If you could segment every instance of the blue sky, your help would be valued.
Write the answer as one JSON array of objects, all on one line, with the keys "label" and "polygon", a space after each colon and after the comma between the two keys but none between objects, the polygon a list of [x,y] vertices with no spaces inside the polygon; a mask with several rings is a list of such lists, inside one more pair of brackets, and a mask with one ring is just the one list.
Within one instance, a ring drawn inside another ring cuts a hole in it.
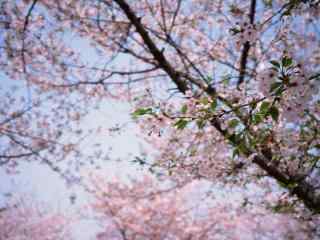
[{"label": "blue sky", "polygon": [[[111,100],[106,100],[100,104],[100,109],[92,109],[88,115],[81,120],[80,127],[85,130],[102,126],[104,130],[100,135],[92,134],[86,137],[81,143],[81,150],[89,154],[93,145],[99,143],[108,152],[111,159],[103,163],[102,167],[99,171],[105,175],[106,179],[121,175],[124,179],[128,175],[136,175],[137,171],[137,167],[131,163],[135,156],[138,156],[143,142],[136,136],[137,130],[132,121],[130,114],[132,110],[130,104]],[[52,206],[63,210],[76,211],[84,205],[88,203],[88,194],[80,187],[76,185],[67,186],[63,179],[46,166],[33,162],[22,162],[17,168],[18,173],[14,175],[8,175],[4,169],[0,168],[0,207],[8,203],[12,197],[26,194],[30,195],[40,202],[45,202]],[[87,41],[78,39],[77,37],[70,34],[65,40],[72,41],[72,45],[77,52],[80,52],[84,62],[88,62],[98,64],[103,64],[103,60],[97,56],[90,46]],[[20,90],[15,93],[17,98],[23,96],[30,98],[30,93],[27,89],[24,81],[13,81],[9,79],[0,70],[0,87],[5,91],[0,91],[0,99],[7,97],[2,93],[9,89],[14,84],[18,84]],[[96,222],[89,220],[85,220],[76,224],[74,228],[75,239],[89,239],[95,234]],[[22,110],[27,108],[33,101],[29,101],[25,106],[18,105],[12,106],[11,110],[16,109]],[[111,133],[106,129],[120,126],[121,130]],[[73,194],[77,196],[75,204],[71,204],[70,199]],[[80,169],[75,175],[79,175],[88,169]],[[121,64],[126,64],[127,60],[120,57]],[[81,225],[85,226],[92,225],[91,227],[81,227]],[[0,138],[0,143],[4,144]]]}]

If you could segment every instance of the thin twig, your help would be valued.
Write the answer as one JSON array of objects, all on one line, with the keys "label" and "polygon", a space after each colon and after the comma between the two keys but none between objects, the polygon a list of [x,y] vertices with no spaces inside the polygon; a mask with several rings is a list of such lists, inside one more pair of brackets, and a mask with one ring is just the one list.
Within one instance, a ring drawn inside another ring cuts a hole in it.
[{"label": "thin twig", "polygon": [[35,6],[38,1],[39,0],[33,0],[33,1],[29,9],[25,18],[23,29],[22,36],[22,50],[21,55],[22,53],[23,68],[25,73],[26,73],[26,69],[25,54],[25,35],[28,27],[29,21],[30,18],[33,10]]}]

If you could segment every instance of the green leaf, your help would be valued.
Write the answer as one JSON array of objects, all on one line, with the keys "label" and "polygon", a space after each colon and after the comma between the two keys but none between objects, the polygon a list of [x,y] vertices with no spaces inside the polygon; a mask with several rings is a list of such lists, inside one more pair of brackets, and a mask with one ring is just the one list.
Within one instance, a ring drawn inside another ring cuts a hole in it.
[{"label": "green leaf", "polygon": [[269,62],[275,67],[278,69],[280,68],[280,63],[278,61],[272,60]]},{"label": "green leaf", "polygon": [[269,110],[269,115],[271,116],[273,120],[277,122],[279,118],[279,112],[278,108],[277,108],[274,106],[272,106]]},{"label": "green leaf", "polygon": [[242,134],[240,133],[238,134],[235,133],[231,134],[228,138],[231,143],[235,146],[237,146],[242,140]]},{"label": "green leaf", "polygon": [[204,125],[205,127],[206,121],[202,119],[200,119],[196,121],[196,123],[199,129],[203,129]]},{"label": "green leaf", "polygon": [[183,105],[183,107],[181,109],[181,113],[184,114],[186,113],[188,109],[187,105]]},{"label": "green leaf", "polygon": [[241,153],[242,153],[246,154],[248,150],[246,145],[245,142],[241,142],[238,146],[238,148],[240,152]]},{"label": "green leaf", "polygon": [[268,113],[270,107],[270,103],[265,101],[265,102],[262,103],[260,107],[260,110],[261,114],[265,114]]},{"label": "green leaf", "polygon": [[204,97],[200,100],[200,104],[201,103],[205,105],[206,105],[210,102],[209,101],[208,97]]},{"label": "green leaf", "polygon": [[255,125],[256,125],[262,122],[264,118],[264,114],[262,114],[259,112],[257,112],[254,116],[253,114],[253,119],[252,120]]},{"label": "green leaf", "polygon": [[236,146],[237,144],[237,138],[236,134],[231,134],[228,138],[231,143],[232,144]]},{"label": "green leaf", "polygon": [[231,128],[233,128],[238,127],[236,126],[240,123],[238,119],[231,119],[233,120],[229,121],[228,126]]},{"label": "green leaf", "polygon": [[275,82],[271,84],[269,92],[271,93],[278,90],[282,85],[282,83],[280,82]]},{"label": "green leaf", "polygon": [[185,128],[187,126],[188,122],[188,121],[183,119],[179,119],[174,125],[177,129],[181,130]]},{"label": "green leaf", "polygon": [[136,110],[132,113],[132,117],[136,118],[140,116],[148,114],[152,114],[152,108],[140,108]]},{"label": "green leaf", "polygon": [[235,157],[240,155],[240,151],[239,148],[235,147],[237,148],[234,148],[232,155],[233,160]]},{"label": "green leaf", "polygon": [[217,99],[216,98],[214,99],[213,100],[210,105],[210,109],[213,113],[216,109],[218,104],[217,102]]},{"label": "green leaf", "polygon": [[279,213],[292,213],[294,209],[293,205],[287,204],[276,204],[278,205],[274,206],[271,208],[274,212]]},{"label": "green leaf", "polygon": [[247,135],[247,139],[248,139],[249,146],[254,147],[256,146],[257,142],[257,140],[253,137],[252,137],[249,135]]},{"label": "green leaf", "polygon": [[293,63],[293,62],[292,58],[290,58],[286,56],[285,55],[282,59],[282,63],[283,67],[288,67],[292,65]]},{"label": "green leaf", "polygon": [[230,31],[232,35],[234,35],[241,32],[239,29],[234,27],[235,28],[230,28],[230,30],[228,31]]},{"label": "green leaf", "polygon": [[279,96],[283,93],[284,87],[282,84],[278,89],[276,89],[274,94],[277,96]]},{"label": "green leaf", "polygon": [[248,149],[245,143],[243,141],[241,142],[233,149],[232,158],[233,158],[240,155],[242,153],[246,154],[248,151]]}]

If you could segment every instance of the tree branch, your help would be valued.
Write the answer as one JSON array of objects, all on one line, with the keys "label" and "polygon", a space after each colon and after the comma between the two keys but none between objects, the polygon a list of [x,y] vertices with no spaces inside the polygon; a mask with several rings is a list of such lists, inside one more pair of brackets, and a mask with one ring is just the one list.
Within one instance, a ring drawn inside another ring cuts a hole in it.
[{"label": "tree branch", "polygon": [[[271,177],[287,186],[287,189],[297,196],[301,200],[302,200],[309,209],[315,212],[320,212],[320,193],[318,196],[312,185],[305,181],[300,181],[298,182],[292,179],[275,166],[272,163],[272,154],[267,154],[257,149],[247,149],[243,156],[248,158],[253,156],[253,162],[266,172]],[[214,91],[208,85],[207,87],[199,84],[198,80],[193,78],[186,73],[183,75],[175,70],[166,59],[161,51],[157,47],[150,37],[145,27],[141,24],[140,20],[134,13],[126,2],[125,0],[114,0],[123,11],[135,27],[155,59],[159,63],[159,67],[163,69],[177,86],[180,92],[185,93],[188,88],[187,83],[181,79],[181,77],[193,83],[208,94],[212,96]],[[250,48],[250,43],[246,42],[244,46],[240,62],[241,62],[239,70],[240,74],[238,83],[238,87],[243,82],[246,71],[247,58]],[[230,135],[228,129],[223,128],[221,121],[217,118],[211,119],[211,123],[220,134],[224,137],[226,141],[230,141]],[[252,23],[253,25],[255,16],[256,0],[251,0],[250,12],[249,16],[251,25]],[[231,109],[234,109],[233,105],[226,99],[220,96],[216,95],[214,96]],[[235,113],[240,120],[245,124],[246,124],[241,113],[237,114],[235,110]]]},{"label": "tree branch", "polygon": [[[238,88],[244,81],[246,70],[247,60],[251,45],[250,44],[248,41],[246,41],[243,46],[242,55],[241,53],[240,62],[240,68],[239,77],[237,85]],[[254,24],[256,4],[256,0],[251,0],[249,17],[250,21],[250,24]]]},{"label": "tree branch", "polygon": [[38,1],[39,0],[33,0],[33,1],[29,9],[25,18],[23,29],[22,36],[22,52],[21,50],[23,65],[23,69],[26,74],[26,70],[25,53],[25,34],[27,30],[29,22],[29,20],[31,16],[33,10]]},{"label": "tree branch", "polygon": [[131,9],[129,5],[123,0],[115,0],[115,1],[123,11],[127,17],[132,23],[135,27],[137,31],[140,35],[144,41],[153,56],[157,61],[159,65],[170,77],[176,85],[179,90],[183,93],[185,93],[188,89],[188,87],[185,81],[181,79],[178,72],[174,70],[162,53],[157,47],[150,37],[148,33],[145,29],[141,23],[140,19],[137,17]]}]

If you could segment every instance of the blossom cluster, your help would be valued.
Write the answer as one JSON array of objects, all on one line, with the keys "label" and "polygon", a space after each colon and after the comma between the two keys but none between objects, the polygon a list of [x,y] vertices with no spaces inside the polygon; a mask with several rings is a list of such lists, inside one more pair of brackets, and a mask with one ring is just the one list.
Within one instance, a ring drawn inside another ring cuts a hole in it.
[{"label": "blossom cluster", "polygon": [[244,21],[240,23],[237,22],[236,24],[236,28],[234,29],[236,38],[236,41],[235,41],[237,48],[238,48],[247,42],[251,44],[255,43],[259,37],[259,32],[257,28],[258,28],[256,24],[252,24],[246,21]]}]

